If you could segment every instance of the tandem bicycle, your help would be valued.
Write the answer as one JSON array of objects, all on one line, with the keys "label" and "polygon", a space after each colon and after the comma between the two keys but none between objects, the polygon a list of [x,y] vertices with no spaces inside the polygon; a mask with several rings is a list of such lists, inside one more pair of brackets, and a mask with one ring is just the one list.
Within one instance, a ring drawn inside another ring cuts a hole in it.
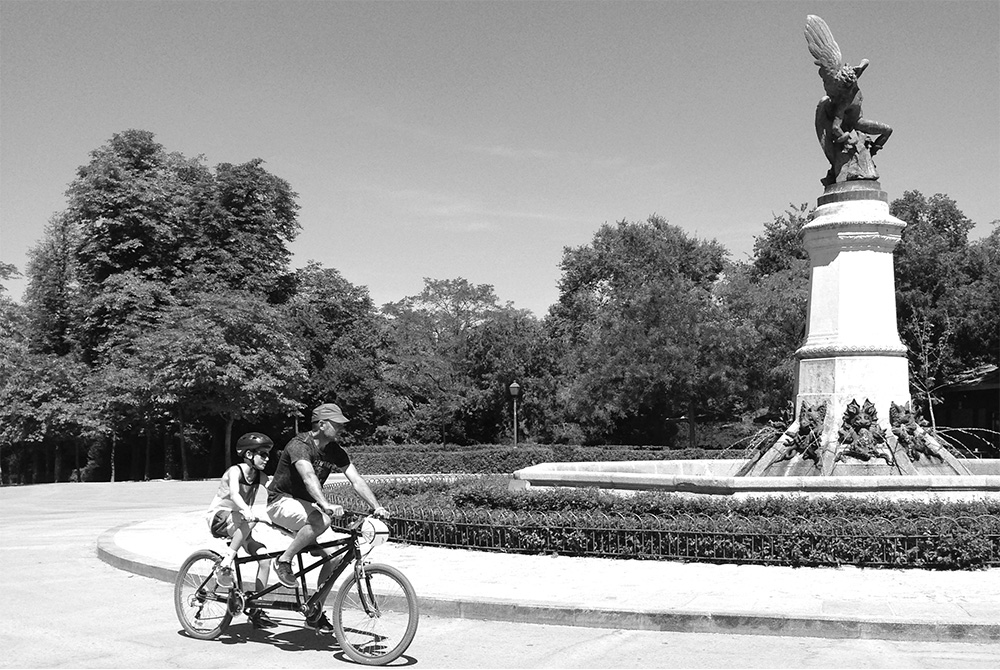
[{"label": "tandem bicycle", "polygon": [[[367,665],[382,665],[392,662],[405,652],[415,635],[419,617],[417,597],[408,579],[397,569],[388,565],[370,562],[366,557],[373,548],[387,539],[387,527],[379,519],[354,512],[346,512],[347,517],[356,517],[356,521],[344,527],[330,527],[345,536],[311,544],[294,557],[296,585],[292,590],[277,582],[257,592],[245,590],[240,568],[279,556],[281,551],[237,556],[233,561],[234,586],[224,587],[217,582],[216,569],[222,557],[216,550],[204,549],[194,552],[183,563],[175,580],[174,603],[178,618],[186,634],[198,639],[212,640],[224,633],[234,617],[252,608],[298,612],[311,619],[319,614],[338,577],[350,569],[350,573],[335,595],[331,609],[331,622],[341,650],[353,661]],[[334,568],[329,578],[310,591],[306,578],[309,573],[332,561]],[[267,519],[258,518],[257,523],[263,523],[290,537],[296,533]],[[317,556],[317,560],[306,565],[306,554]],[[334,550],[325,557],[318,549]]]}]

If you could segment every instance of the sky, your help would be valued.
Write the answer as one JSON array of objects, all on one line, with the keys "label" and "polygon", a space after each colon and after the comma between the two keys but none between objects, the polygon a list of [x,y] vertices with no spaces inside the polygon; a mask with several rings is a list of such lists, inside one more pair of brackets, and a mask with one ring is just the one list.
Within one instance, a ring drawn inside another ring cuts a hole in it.
[{"label": "sky", "polygon": [[[209,166],[262,158],[266,169],[289,182],[298,197],[301,232],[291,245],[294,268],[314,260],[368,289],[376,306],[417,295],[426,277],[492,285],[500,301],[542,316],[557,299],[563,250],[589,244],[601,225],[661,216],[696,238],[721,242],[736,261],[748,259],[765,223],[792,205],[815,204],[828,166],[815,136],[813,117],[823,88],[802,34],[808,13],[826,19],[848,63],[872,61],[860,81],[866,117],[892,125],[895,133],[875,161],[891,200],[908,190],[949,195],[975,224],[971,239],[984,237],[1000,214],[1000,1],[742,1],[494,2],[174,1],[0,0],[0,260],[25,270],[29,250],[40,241],[49,218],[66,208],[65,190],[93,151],[127,128],[151,131],[166,150],[204,158]],[[11,297],[20,298],[25,281],[7,282]]]}]

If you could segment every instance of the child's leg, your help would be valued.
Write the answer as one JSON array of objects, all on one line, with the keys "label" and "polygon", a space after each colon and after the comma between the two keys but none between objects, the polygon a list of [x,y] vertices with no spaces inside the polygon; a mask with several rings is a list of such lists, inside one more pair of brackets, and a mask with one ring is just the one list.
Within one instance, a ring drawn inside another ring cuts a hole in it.
[{"label": "child's leg", "polygon": [[234,522],[239,517],[239,522],[234,530],[227,553],[222,557],[221,566],[229,566],[233,561],[238,551],[244,543],[244,539],[250,534],[250,528],[248,523],[240,516],[234,513],[233,518]]},{"label": "child's leg", "polygon": [[[270,561],[266,560],[258,561],[257,577],[255,586],[258,592],[262,590],[266,587],[269,577]],[[266,546],[261,543],[251,536],[246,540],[247,549],[251,555],[256,554],[265,553],[267,550]]]}]

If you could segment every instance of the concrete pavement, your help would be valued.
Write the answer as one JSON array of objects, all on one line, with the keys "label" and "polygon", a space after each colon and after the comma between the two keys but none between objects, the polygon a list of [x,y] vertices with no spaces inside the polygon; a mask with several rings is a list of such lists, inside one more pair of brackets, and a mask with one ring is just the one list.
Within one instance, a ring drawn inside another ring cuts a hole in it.
[{"label": "concrete pavement", "polygon": [[[978,571],[879,570],[851,568],[797,568],[744,565],[721,565],[553,556],[533,556],[403,545],[391,542],[376,548],[370,559],[397,567],[409,577],[420,599],[422,613],[451,617],[624,629],[757,634],[821,637],[935,641],[1000,641],[1000,569]],[[224,548],[224,542],[210,538],[202,510],[169,514],[108,529],[98,538],[97,555],[119,569],[170,582],[186,556],[198,548]],[[257,536],[273,550],[288,542],[274,530],[259,527]],[[205,481],[206,506],[217,483]]]}]

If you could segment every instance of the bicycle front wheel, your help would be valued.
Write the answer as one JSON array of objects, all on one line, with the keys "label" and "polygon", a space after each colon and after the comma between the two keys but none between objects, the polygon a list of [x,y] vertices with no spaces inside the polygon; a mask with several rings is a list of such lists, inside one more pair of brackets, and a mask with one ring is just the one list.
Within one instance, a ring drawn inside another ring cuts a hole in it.
[{"label": "bicycle front wheel", "polygon": [[194,638],[206,640],[215,639],[225,631],[233,617],[228,604],[231,589],[218,586],[215,576],[215,568],[221,558],[217,552],[210,550],[201,550],[194,553],[186,559],[179,571],[175,582],[174,597],[175,609],[179,620],[185,632]]},{"label": "bicycle front wheel", "polygon": [[406,651],[415,634],[419,617],[416,593],[408,580],[398,569],[382,564],[366,565],[360,583],[356,573],[351,575],[337,593],[333,608],[333,624],[338,642],[347,656],[356,662],[368,665],[382,665],[392,662]]}]

